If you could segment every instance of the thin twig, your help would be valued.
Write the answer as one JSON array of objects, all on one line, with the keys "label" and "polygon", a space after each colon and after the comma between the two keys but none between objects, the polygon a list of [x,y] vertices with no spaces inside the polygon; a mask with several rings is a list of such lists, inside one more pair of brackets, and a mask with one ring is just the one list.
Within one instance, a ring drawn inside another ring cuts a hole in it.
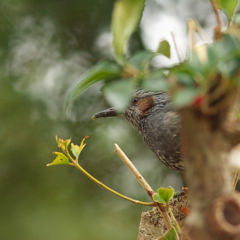
[{"label": "thin twig", "polygon": [[239,176],[239,172],[236,172],[234,175],[234,177],[232,185],[232,190],[234,191],[236,187],[237,181],[238,183]]},{"label": "thin twig", "polygon": [[194,50],[195,44],[195,32],[197,32],[199,36],[203,41],[207,43],[211,43],[211,39],[209,37],[205,32],[203,28],[201,26],[196,19],[195,19],[192,18],[187,20],[187,25],[188,43],[188,55],[191,59],[193,48]]},{"label": "thin twig", "polygon": [[181,229],[172,211],[169,207],[168,209],[170,214],[176,226],[178,233],[181,233]]},{"label": "thin twig", "polygon": [[[149,197],[150,197],[153,201],[152,196],[154,192],[153,190],[140,173],[136,168],[125,154],[117,144],[115,144],[115,152],[121,159],[130,170],[136,178],[147,193]],[[157,203],[157,206],[161,214],[166,225],[167,229],[171,229],[172,225],[168,214],[164,207],[159,203]]]},{"label": "thin twig", "polygon": [[219,29],[221,31],[222,26],[220,17],[218,9],[218,6],[216,0],[211,0],[211,1],[213,8],[216,18],[217,24],[217,29]]},{"label": "thin twig", "polygon": [[195,23],[193,19],[189,19],[188,21],[187,19],[187,29],[188,45],[188,52],[187,54],[190,59],[192,56],[192,52],[194,47],[195,41]]},{"label": "thin twig", "polygon": [[79,165],[79,163],[73,159],[71,155],[69,154],[68,150],[66,150],[64,151],[69,158],[73,164],[73,166],[80,170],[80,171],[100,186],[112,193],[119,197],[120,197],[126,200],[136,204],[147,206],[156,206],[156,203],[154,202],[144,202],[130,198],[122,194],[121,194],[110,188],[95,178]]},{"label": "thin twig", "polygon": [[150,186],[146,181],[144,178],[125,154],[116,143],[115,146],[115,152],[122,160],[125,164],[130,170],[137,179],[141,185],[145,190],[148,194],[148,196],[150,192],[150,195],[151,193],[150,198],[154,192]]},{"label": "thin twig", "polygon": [[201,39],[205,42],[209,44],[209,43],[213,42],[212,41],[209,36],[208,36],[204,30],[201,26],[196,19],[193,19],[195,26],[195,30],[198,34]]},{"label": "thin twig", "polygon": [[178,48],[176,42],[175,36],[173,32],[171,32],[171,34],[173,41],[176,52],[180,63],[184,62],[183,61],[182,57],[181,56]]}]

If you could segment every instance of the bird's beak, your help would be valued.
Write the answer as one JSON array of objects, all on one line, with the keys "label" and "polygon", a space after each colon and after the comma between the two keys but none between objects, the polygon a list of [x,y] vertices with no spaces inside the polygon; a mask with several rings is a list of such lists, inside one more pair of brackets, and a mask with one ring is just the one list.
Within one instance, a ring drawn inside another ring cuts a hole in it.
[{"label": "bird's beak", "polygon": [[92,119],[95,120],[93,119],[99,118],[110,117],[117,116],[117,111],[116,113],[115,108],[110,108],[105,110],[104,110],[97,113],[93,115]]}]

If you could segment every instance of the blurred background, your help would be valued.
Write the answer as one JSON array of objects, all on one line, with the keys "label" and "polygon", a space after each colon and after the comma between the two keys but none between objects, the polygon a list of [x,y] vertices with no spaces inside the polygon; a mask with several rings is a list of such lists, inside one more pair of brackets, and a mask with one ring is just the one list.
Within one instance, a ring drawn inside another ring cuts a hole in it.
[{"label": "blurred background", "polygon": [[[170,185],[179,191],[183,185],[180,175],[165,167],[143,143],[139,134],[135,131],[122,119],[115,118],[92,120],[91,115],[108,107],[101,94],[101,84],[97,84],[85,91],[70,109],[70,114],[66,115],[64,108],[65,99],[70,87],[78,80],[81,75],[102,58],[112,58],[110,23],[114,0],[0,0],[0,7],[0,162],[0,240],[24,240],[28,239],[41,240],[67,240],[89,240],[93,239],[102,240],[112,239],[117,240],[132,240],[137,238],[138,228],[142,211],[150,210],[150,208],[132,204],[115,196],[93,183],[77,170],[69,166],[61,166],[45,167],[56,157],[51,153],[58,150],[54,135],[64,139],[72,137],[74,143],[79,144],[86,135],[90,136],[80,158],[81,165],[94,176],[112,188],[130,197],[144,201],[149,201],[148,196],[114,152],[114,143],[118,143],[140,171],[155,191],[160,187],[166,187]],[[186,20],[191,17],[196,18],[212,38],[211,30],[214,25],[214,18],[208,0],[199,1],[195,0],[149,0],[139,28],[130,41],[130,54],[142,49],[156,50],[160,39],[164,37],[172,44],[171,32],[173,32],[180,52],[184,58],[187,46],[186,33]],[[170,65],[179,62],[172,46],[172,58],[168,60],[161,56],[153,61],[154,66]]]}]

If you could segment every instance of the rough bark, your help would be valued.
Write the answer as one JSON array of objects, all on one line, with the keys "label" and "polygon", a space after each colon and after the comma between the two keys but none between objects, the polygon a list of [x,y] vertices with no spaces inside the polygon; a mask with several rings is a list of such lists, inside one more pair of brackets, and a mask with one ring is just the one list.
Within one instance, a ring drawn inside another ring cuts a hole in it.
[{"label": "rough bark", "polygon": [[189,189],[189,197],[191,204],[191,212],[186,221],[184,231],[191,239],[198,240],[233,240],[240,239],[240,206],[238,201],[231,188],[231,180],[227,158],[229,152],[237,141],[234,134],[234,144],[231,135],[226,127],[230,122],[233,123],[233,116],[236,111],[236,97],[237,91],[228,94],[228,98],[224,99],[224,108],[217,109],[218,106],[223,106],[218,104],[213,115],[210,110],[207,114],[199,109],[191,107],[182,109],[180,112],[182,119],[183,132],[182,135],[182,154],[184,158],[186,167],[186,178]]},{"label": "rough bark", "polygon": [[[191,204],[191,211],[189,215],[186,219],[182,231],[182,240],[188,239],[197,240],[240,240],[240,205],[236,195],[232,190],[232,178],[229,169],[228,156],[231,149],[240,142],[239,120],[236,119],[236,113],[238,98],[238,89],[237,88],[228,90],[217,100],[210,102],[211,94],[207,100],[205,106],[194,107],[192,106],[186,107],[178,111],[182,119],[182,155],[185,161],[186,173],[186,182],[189,189],[188,197]],[[166,229],[162,220],[158,213],[149,211],[148,213],[143,213],[139,231],[138,240],[158,239]]]},{"label": "rough bark", "polygon": [[[155,240],[162,236],[167,230],[167,229],[163,220],[160,213],[156,207],[154,207],[151,211],[145,212],[142,213],[141,218],[139,229],[138,237],[137,240]],[[169,203],[172,208],[173,206],[172,211],[175,217],[179,224],[181,224],[185,218],[185,215],[180,211],[185,207],[189,207],[189,202],[186,195],[178,199],[177,198],[173,200]]]}]

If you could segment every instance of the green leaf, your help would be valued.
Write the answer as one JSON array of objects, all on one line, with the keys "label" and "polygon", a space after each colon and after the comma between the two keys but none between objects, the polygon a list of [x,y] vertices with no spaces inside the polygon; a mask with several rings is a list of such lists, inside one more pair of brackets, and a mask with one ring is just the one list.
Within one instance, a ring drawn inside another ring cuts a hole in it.
[{"label": "green leaf", "polygon": [[136,68],[144,73],[146,71],[147,71],[151,60],[157,55],[156,53],[148,51],[140,51],[138,52],[128,60],[130,64],[134,66]]},{"label": "green leaf", "polygon": [[126,53],[126,45],[130,37],[137,27],[141,18],[145,3],[145,0],[120,0],[115,3],[113,11],[112,20],[113,41],[113,45],[117,61],[121,64],[124,64],[125,62],[124,54]]},{"label": "green leaf", "polygon": [[124,80],[120,80],[115,82],[112,82],[108,84],[103,87],[103,93],[106,99],[110,105],[116,107],[116,110],[121,113],[125,110],[129,103],[131,99],[133,91],[136,87],[137,83],[137,80],[135,79],[128,79]]},{"label": "green leaf", "polygon": [[64,151],[67,149],[69,144],[70,144],[71,140],[72,139],[68,139],[64,140],[60,138],[59,139],[56,135],[56,140],[59,148],[60,148]]},{"label": "green leaf", "polygon": [[76,158],[76,161],[78,161],[78,158],[83,149],[86,145],[86,143],[84,144],[85,139],[87,138],[90,136],[86,136],[85,138],[84,137],[80,145],[81,146],[75,145],[72,143],[71,144],[71,150],[73,154]]},{"label": "green leaf", "polygon": [[169,58],[170,58],[170,45],[168,41],[164,40],[162,40],[159,45],[157,52],[158,53],[160,53]]},{"label": "green leaf", "polygon": [[177,73],[176,74],[176,78],[177,78],[179,83],[185,86],[190,87],[188,86],[192,87],[191,86],[193,87],[195,84],[194,80],[191,74],[187,72],[179,72]]},{"label": "green leaf", "polygon": [[164,236],[159,238],[159,240],[178,240],[179,239],[177,235],[176,231],[173,226],[171,229],[167,231],[167,232]]},{"label": "green leaf", "polygon": [[234,9],[235,9],[238,3],[238,0],[216,0],[217,4],[219,8],[220,9],[224,11],[227,16],[229,22],[231,21],[233,13],[234,13]]},{"label": "green leaf", "polygon": [[155,91],[159,90],[159,91],[163,90],[164,91],[168,90],[170,87],[170,85],[167,79],[167,78],[161,69],[159,70],[154,71],[149,74],[145,76],[142,82],[142,88],[149,90]]},{"label": "green leaf", "polygon": [[73,165],[72,163],[69,163],[69,159],[62,153],[58,152],[52,152],[57,155],[57,156],[53,162],[49,164],[47,164],[47,166],[60,165],[70,165],[74,166]]},{"label": "green leaf", "polygon": [[164,188],[160,188],[158,189],[158,193],[161,199],[165,201],[163,202],[167,202],[165,203],[168,204],[170,199],[171,199],[174,193],[174,189],[171,187],[166,188],[168,189]]},{"label": "green leaf", "polygon": [[122,68],[117,64],[111,61],[107,60],[103,60],[98,63],[94,66],[86,73],[81,77],[77,83],[70,91],[67,97],[66,104],[66,106],[70,106],[68,105],[81,94],[81,92],[90,86],[99,81],[104,79],[105,80],[115,79],[120,77],[122,72]]},{"label": "green leaf", "polygon": [[182,107],[186,106],[191,104],[199,93],[200,92],[196,89],[192,88],[186,88],[182,90],[180,90],[173,95],[172,100],[174,105],[179,108]]},{"label": "green leaf", "polygon": [[71,143],[71,150],[73,154],[77,159],[81,151],[81,148],[77,145],[73,145],[75,144]]},{"label": "green leaf", "polygon": [[233,22],[234,25],[238,25],[239,27],[240,23],[240,13],[238,12],[237,11],[234,15]]},{"label": "green leaf", "polygon": [[160,203],[164,203],[165,205],[165,201],[161,199],[158,193],[154,193],[152,196],[154,201]]}]

